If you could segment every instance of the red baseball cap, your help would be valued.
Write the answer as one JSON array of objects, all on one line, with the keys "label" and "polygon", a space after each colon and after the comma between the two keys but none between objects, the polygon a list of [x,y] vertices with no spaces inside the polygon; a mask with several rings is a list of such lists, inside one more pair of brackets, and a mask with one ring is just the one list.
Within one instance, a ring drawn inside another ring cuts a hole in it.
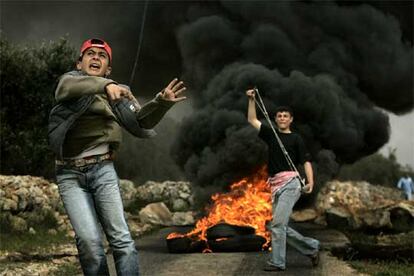
[{"label": "red baseball cap", "polygon": [[96,47],[104,49],[107,53],[108,53],[110,62],[112,61],[112,50],[108,43],[107,43],[103,40],[95,38],[93,38],[85,41],[82,45],[80,51],[80,57],[82,57],[83,53],[88,49],[92,47]]}]

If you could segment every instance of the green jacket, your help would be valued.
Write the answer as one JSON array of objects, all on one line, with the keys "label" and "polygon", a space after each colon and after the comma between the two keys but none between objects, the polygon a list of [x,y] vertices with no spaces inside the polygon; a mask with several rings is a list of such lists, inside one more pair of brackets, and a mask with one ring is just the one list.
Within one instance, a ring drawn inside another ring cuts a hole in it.
[{"label": "green jacket", "polygon": [[[59,81],[55,93],[55,98],[58,104],[85,96],[94,95],[94,99],[87,110],[76,120],[67,132],[63,146],[63,157],[72,157],[93,146],[103,143],[108,143],[111,149],[116,151],[122,139],[121,128],[109,104],[105,89],[106,86],[112,83],[116,83],[115,81],[101,77],[88,76],[80,72],[74,71],[62,75]],[[160,92],[156,97],[147,103],[137,111],[136,116],[139,123],[142,127],[148,129],[152,128],[158,123],[173,104],[175,102],[166,101],[160,98]]]}]

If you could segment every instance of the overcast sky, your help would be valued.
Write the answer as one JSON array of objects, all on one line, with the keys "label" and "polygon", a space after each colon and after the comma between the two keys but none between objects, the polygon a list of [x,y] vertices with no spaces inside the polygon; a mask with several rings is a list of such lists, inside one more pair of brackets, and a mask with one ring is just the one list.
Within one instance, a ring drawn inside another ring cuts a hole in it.
[{"label": "overcast sky", "polygon": [[394,114],[390,113],[389,114],[391,129],[391,136],[389,142],[383,146],[380,152],[386,156],[388,155],[390,149],[396,149],[397,158],[401,164],[405,165],[409,165],[414,169],[414,113],[410,112],[409,114],[398,116]]}]

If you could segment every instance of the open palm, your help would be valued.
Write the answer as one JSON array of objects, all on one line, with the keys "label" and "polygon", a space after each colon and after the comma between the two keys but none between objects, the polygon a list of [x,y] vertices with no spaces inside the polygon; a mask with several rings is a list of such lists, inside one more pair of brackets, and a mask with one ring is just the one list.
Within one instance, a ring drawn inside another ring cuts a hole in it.
[{"label": "open palm", "polygon": [[184,85],[183,81],[178,81],[177,77],[176,79],[175,77],[161,93],[161,98],[165,100],[176,102],[178,102],[186,99],[186,97],[184,96],[179,96],[187,89]]}]

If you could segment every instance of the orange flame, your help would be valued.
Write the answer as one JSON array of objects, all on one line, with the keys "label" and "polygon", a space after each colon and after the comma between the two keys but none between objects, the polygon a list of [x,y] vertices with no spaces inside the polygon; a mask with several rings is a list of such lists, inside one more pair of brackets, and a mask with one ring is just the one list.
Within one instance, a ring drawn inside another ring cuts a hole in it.
[{"label": "orange flame", "polygon": [[270,189],[266,183],[267,175],[265,168],[261,168],[255,176],[244,178],[238,182],[234,183],[230,186],[230,192],[221,194],[214,194],[211,198],[213,203],[209,210],[208,215],[200,219],[193,230],[185,234],[176,233],[172,233],[168,235],[167,239],[171,239],[185,237],[189,237],[195,240],[202,240],[207,241],[206,233],[207,229],[219,223],[225,223],[242,226],[249,226],[254,228],[257,235],[264,237],[266,239],[265,248],[270,242],[270,233],[266,230],[265,223],[272,218],[271,209],[271,198]]}]

